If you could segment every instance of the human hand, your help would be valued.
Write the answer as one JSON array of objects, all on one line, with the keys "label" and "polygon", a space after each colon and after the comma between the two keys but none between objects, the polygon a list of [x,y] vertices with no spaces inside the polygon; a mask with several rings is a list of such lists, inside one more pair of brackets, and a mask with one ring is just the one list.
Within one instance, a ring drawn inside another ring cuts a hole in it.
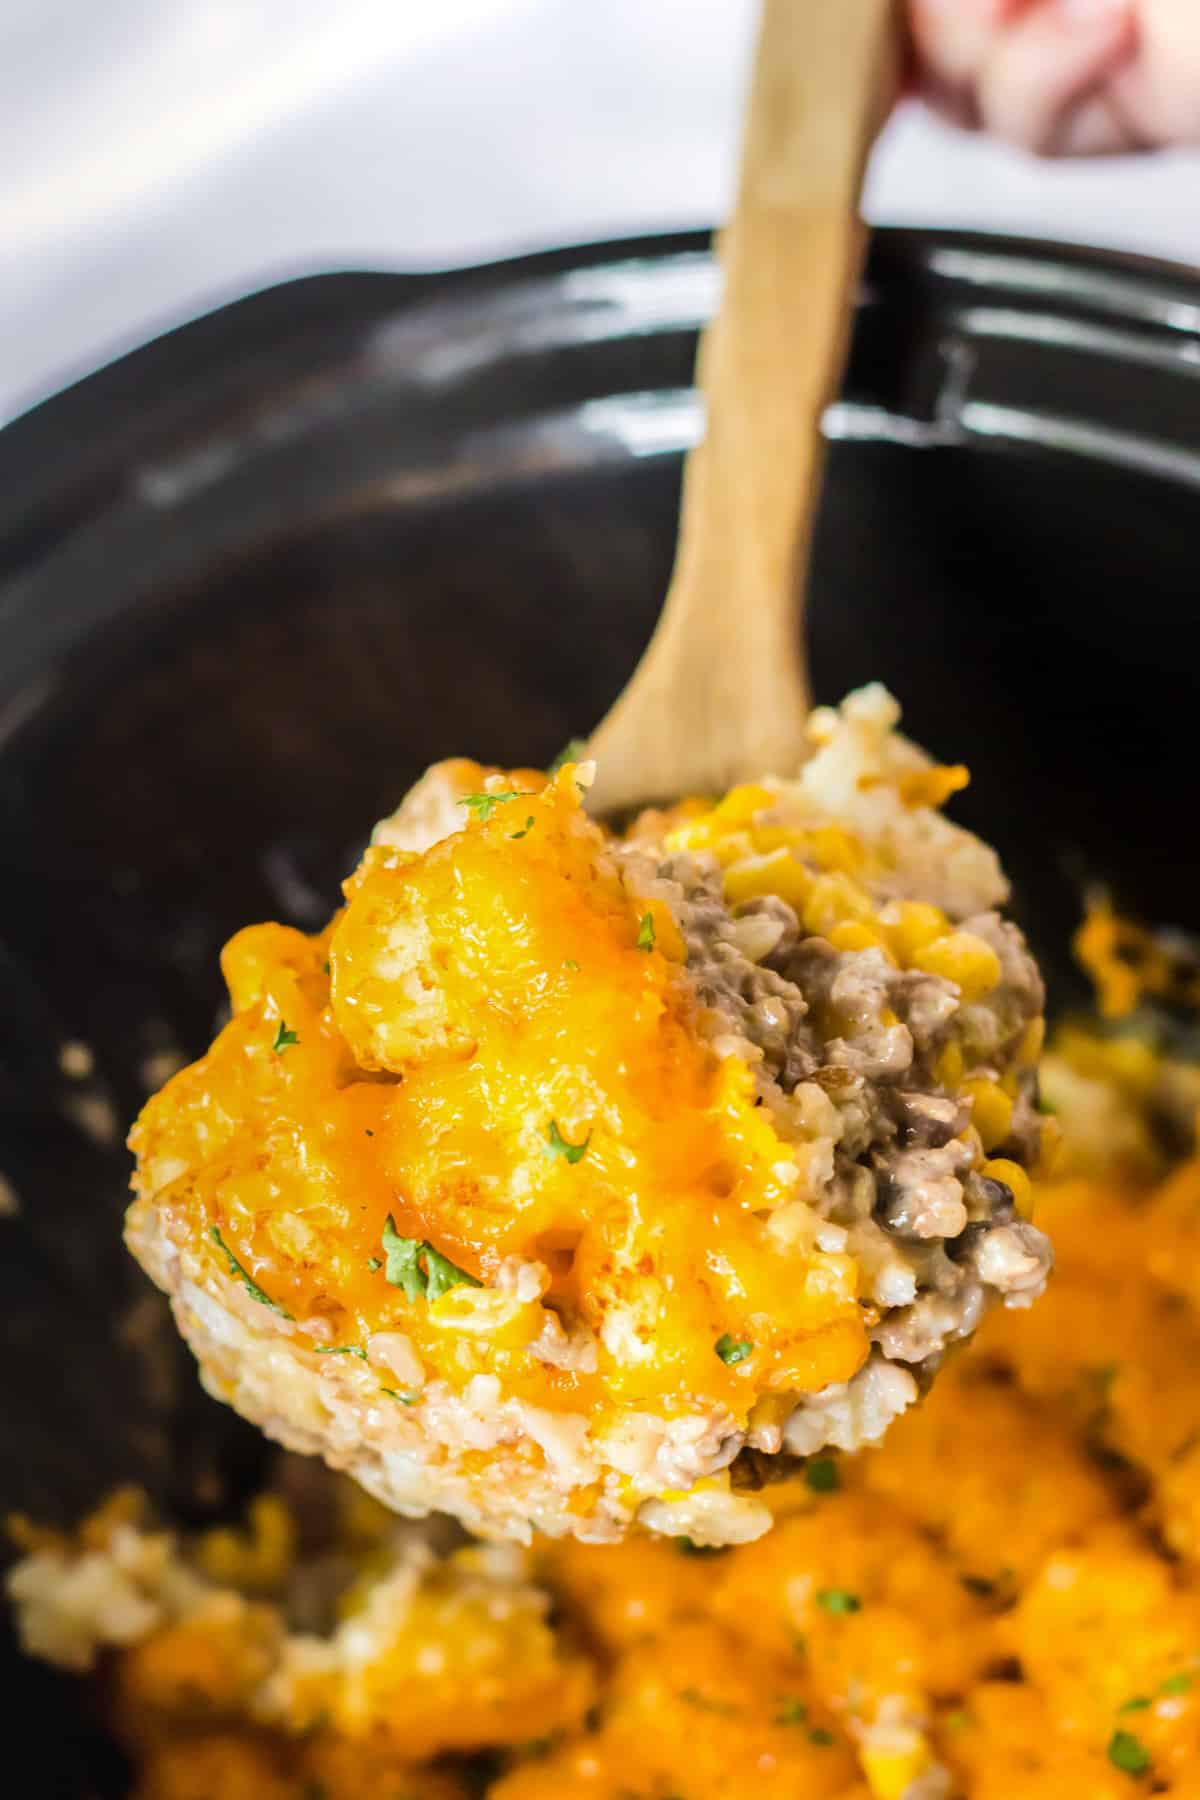
[{"label": "human hand", "polygon": [[907,0],[922,89],[935,105],[958,120],[1044,155],[1081,155],[1200,142],[1200,0]]}]

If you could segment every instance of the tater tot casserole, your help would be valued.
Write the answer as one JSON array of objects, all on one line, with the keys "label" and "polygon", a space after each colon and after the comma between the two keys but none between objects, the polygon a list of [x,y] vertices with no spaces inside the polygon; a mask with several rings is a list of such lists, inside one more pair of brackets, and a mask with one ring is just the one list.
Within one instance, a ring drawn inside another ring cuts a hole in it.
[{"label": "tater tot casserole", "polygon": [[996,1300],[1023,1309],[1044,1287],[1051,1249],[1028,1214],[1043,1125],[1035,1103],[1044,990],[1019,931],[999,913],[1008,889],[992,851],[938,811],[967,772],[936,765],[895,731],[899,708],[877,687],[811,719],[812,753],[799,774],[643,816],[618,837],[585,814],[586,765],[506,774],[463,762],[437,765],[375,834],[328,929],[312,936],[275,924],[242,931],[223,956],[233,1017],[208,1052],[147,1104],[130,1140],[138,1160],[129,1247],[170,1298],[209,1388],[290,1448],[322,1454],[397,1512],[450,1512],[479,1534],[528,1540],[532,1531],[606,1544],[635,1527],[708,1546],[756,1539],[772,1522],[760,1490],[765,1463],[876,1442]]}]

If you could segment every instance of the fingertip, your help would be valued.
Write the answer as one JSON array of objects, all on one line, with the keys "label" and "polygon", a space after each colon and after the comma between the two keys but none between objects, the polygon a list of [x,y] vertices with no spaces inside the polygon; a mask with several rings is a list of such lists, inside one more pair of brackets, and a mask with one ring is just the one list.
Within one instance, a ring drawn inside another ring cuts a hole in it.
[{"label": "fingertip", "polygon": [[[1046,0],[996,40],[981,70],[977,89],[980,115],[984,127],[1014,144],[1036,154],[1063,154],[1075,128],[1072,121],[1098,93],[1100,86],[1133,48],[1133,12],[1128,0]],[[1091,112],[1082,130],[1085,142],[1102,136],[1100,115]]]},{"label": "fingertip", "polygon": [[1064,157],[1089,157],[1115,154],[1137,147],[1118,109],[1107,95],[1095,94],[1069,109],[1061,120],[1052,140],[1045,148],[1045,154]]}]

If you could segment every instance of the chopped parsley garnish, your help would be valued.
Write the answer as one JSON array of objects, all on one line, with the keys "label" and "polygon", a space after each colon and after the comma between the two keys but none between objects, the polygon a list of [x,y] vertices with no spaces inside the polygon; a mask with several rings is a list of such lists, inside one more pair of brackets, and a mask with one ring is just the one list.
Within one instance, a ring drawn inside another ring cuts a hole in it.
[{"label": "chopped parsley garnish", "polygon": [[573,972],[578,972],[580,966],[577,960],[571,958],[567,958],[563,965],[566,970]]},{"label": "chopped parsley garnish", "polygon": [[225,1242],[218,1227],[214,1224],[210,1229],[210,1237],[219,1247],[227,1259],[230,1273],[242,1282],[251,1298],[259,1303],[264,1305],[282,1317],[290,1320],[292,1316],[280,1305],[268,1296],[262,1288],[256,1283]]},{"label": "chopped parsley garnish", "polygon": [[364,1135],[373,1138],[375,1134],[371,1128],[364,1128]]},{"label": "chopped parsley garnish", "polygon": [[520,797],[533,797],[532,790],[515,790],[501,793],[478,793],[462,796],[458,803],[468,808],[474,817],[482,822],[489,820],[497,806],[510,802]]},{"label": "chopped parsley garnish", "polygon": [[301,1042],[298,1034],[288,1028],[285,1022],[281,1017],[272,1047],[276,1054],[282,1054],[290,1047]]},{"label": "chopped parsley garnish", "polygon": [[411,1406],[421,1398],[419,1390],[411,1390],[406,1393],[387,1387],[382,1387],[380,1392],[407,1406]]},{"label": "chopped parsley garnish", "polygon": [[568,763],[573,763],[579,761],[586,750],[586,741],[580,738],[571,738],[548,766],[548,774],[553,777]]},{"label": "chopped parsley garnish", "polygon": [[1118,1709],[1118,1716],[1148,1710],[1152,1703],[1150,1697],[1138,1695],[1131,1698],[1123,1703]]},{"label": "chopped parsley garnish", "polygon": [[421,1298],[436,1299],[454,1286],[463,1284],[477,1287],[482,1284],[473,1276],[456,1266],[426,1241],[406,1238],[397,1233],[393,1217],[389,1213],[383,1229],[382,1241],[386,1262],[386,1279],[390,1284],[401,1288],[410,1302]]},{"label": "chopped parsley garnish", "polygon": [[966,1709],[956,1709],[945,1716],[944,1724],[949,1730],[957,1732],[968,1728],[974,1722],[971,1714]]},{"label": "chopped parsley garnish", "polygon": [[752,1354],[754,1347],[752,1341],[736,1340],[726,1333],[721,1335],[714,1344],[715,1355],[728,1366],[734,1366],[744,1361]]},{"label": "chopped parsley garnish", "polygon": [[327,959],[322,962],[322,967],[324,974],[328,976],[331,975],[331,962]]},{"label": "chopped parsley garnish", "polygon": [[862,1602],[858,1595],[849,1590],[838,1588],[825,1588],[818,1591],[815,1596],[816,1602],[822,1609],[831,1615],[840,1616],[856,1613],[861,1610]]},{"label": "chopped parsley garnish", "polygon": [[825,1728],[818,1727],[810,1730],[808,1734],[809,1740],[815,1747],[831,1747],[835,1741],[834,1735]]},{"label": "chopped parsley garnish", "polygon": [[365,1349],[356,1345],[345,1345],[341,1346],[316,1346],[316,1354],[335,1355],[347,1355],[352,1356],[367,1362],[367,1355]]},{"label": "chopped parsley garnish", "polygon": [[650,951],[656,946],[656,934],[653,914],[648,911],[641,915],[636,943],[639,950]]},{"label": "chopped parsley garnish", "polygon": [[775,1723],[781,1725],[796,1725],[806,1722],[808,1715],[808,1707],[803,1701],[794,1698],[786,1701],[775,1716]]},{"label": "chopped parsley garnish", "polygon": [[673,1541],[677,1550],[682,1555],[690,1557],[708,1557],[722,1554],[729,1546],[720,1545],[700,1545],[688,1536],[678,1536]]},{"label": "chopped parsley garnish", "polygon": [[383,1260],[377,1256],[373,1256],[367,1259],[367,1267],[369,1271],[376,1272],[383,1267]]},{"label": "chopped parsley garnish", "polygon": [[572,1143],[563,1137],[556,1120],[551,1120],[547,1135],[547,1150],[550,1155],[563,1158],[566,1162],[573,1165],[579,1163],[587,1152],[592,1134],[590,1130],[584,1140],[579,1143]]},{"label": "chopped parsley garnish", "polygon": [[524,837],[534,825],[535,819],[533,815],[528,815],[524,827],[519,831],[509,835],[513,842]]},{"label": "chopped parsley garnish", "polygon": [[1118,1729],[1112,1735],[1107,1747],[1107,1754],[1110,1761],[1119,1770],[1135,1777],[1146,1773],[1150,1766],[1151,1758],[1146,1748],[1134,1734]]},{"label": "chopped parsley garnish", "polygon": [[1189,1691],[1194,1683],[1194,1678],[1189,1672],[1181,1671],[1169,1677],[1161,1683],[1158,1691],[1161,1696],[1175,1696]]},{"label": "chopped parsley garnish", "polygon": [[828,1493],[837,1491],[840,1487],[840,1472],[835,1461],[828,1457],[816,1457],[808,1459],[805,1465],[805,1479],[809,1488],[815,1493]]},{"label": "chopped parsley garnish", "polygon": [[456,1285],[481,1286],[481,1282],[456,1265],[426,1242],[424,1246],[424,1256],[426,1283],[425,1289],[428,1299],[435,1300]]}]

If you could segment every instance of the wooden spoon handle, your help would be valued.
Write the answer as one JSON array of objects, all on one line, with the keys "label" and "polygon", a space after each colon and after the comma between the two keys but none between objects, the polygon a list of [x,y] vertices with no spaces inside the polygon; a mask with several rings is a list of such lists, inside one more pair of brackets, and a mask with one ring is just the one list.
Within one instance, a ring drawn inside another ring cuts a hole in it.
[{"label": "wooden spoon handle", "polygon": [[866,236],[857,208],[868,150],[893,98],[898,58],[892,0],[765,0],[749,106],[736,209],[721,246],[724,285],[720,311],[701,342],[697,378],[706,398],[707,434],[687,462],[675,572],[658,628],[635,676],[588,746],[600,765],[590,804],[601,813],[692,792],[712,792],[756,773],[793,771],[802,757],[807,694],[799,604],[822,468],[821,417],[840,379]]}]

